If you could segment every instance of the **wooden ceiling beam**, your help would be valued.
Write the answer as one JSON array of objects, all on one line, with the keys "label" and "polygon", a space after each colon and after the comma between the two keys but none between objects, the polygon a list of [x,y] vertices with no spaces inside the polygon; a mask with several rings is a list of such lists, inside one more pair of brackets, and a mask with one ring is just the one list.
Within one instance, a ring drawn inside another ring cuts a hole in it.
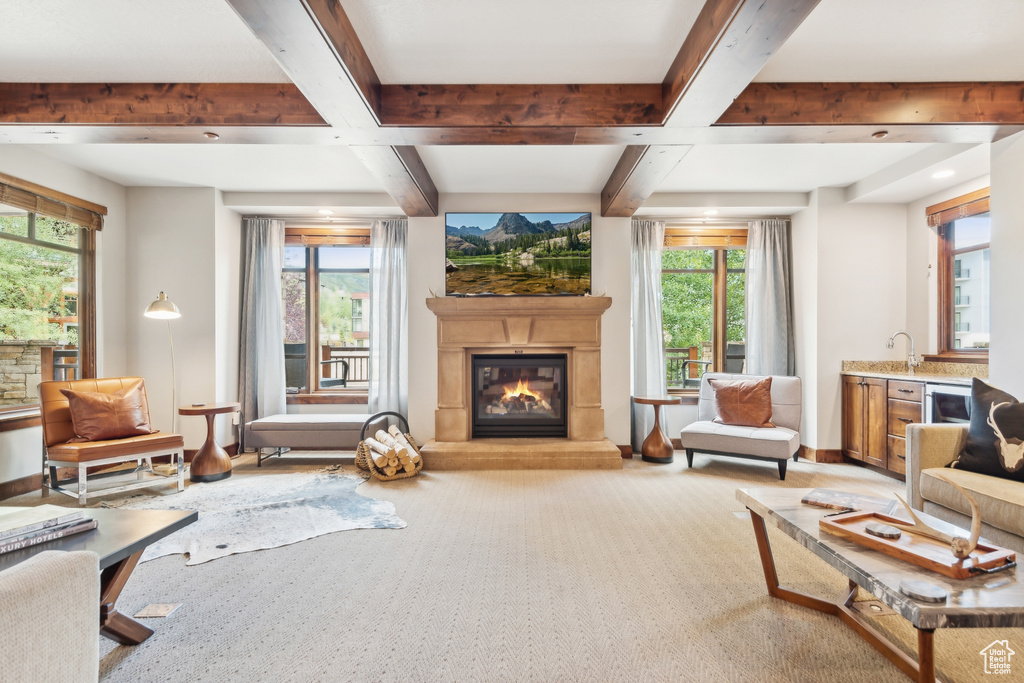
[{"label": "wooden ceiling beam", "polygon": [[[302,0],[298,2],[283,2],[279,0],[228,0],[240,16],[271,51],[287,74],[331,126],[337,129],[353,128],[372,132],[379,126],[380,81],[340,2],[336,0]],[[408,216],[436,216],[438,208],[437,190],[414,147],[382,142],[373,147],[352,147],[356,154]]]},{"label": "wooden ceiling beam", "polygon": [[1007,125],[1024,125],[1024,82],[913,82],[909,83],[751,83],[715,123],[720,126],[741,126],[930,125],[984,124]]},{"label": "wooden ceiling beam", "polygon": [[662,83],[667,114],[666,124],[674,126],[710,126],[754,78],[775,53],[818,4],[819,0],[706,0]]},{"label": "wooden ceiling beam", "polygon": [[384,85],[381,89],[380,122],[385,126],[496,127],[591,126],[630,126],[659,125],[663,118],[661,85],[657,84],[563,84],[517,85],[492,84],[488,85]]},{"label": "wooden ceiling beam", "polygon": [[689,151],[692,147],[688,145],[654,145],[650,146],[630,145],[626,149],[613,170],[601,193],[601,215],[605,217],[631,217]]},{"label": "wooden ceiling beam", "polygon": [[0,124],[171,126],[327,126],[326,122],[293,84],[226,83],[131,84],[127,83],[0,83]]},{"label": "wooden ceiling beam", "polygon": [[408,217],[434,217],[438,215],[439,207],[439,197],[437,189],[414,146],[383,146],[350,146],[355,156],[382,182],[385,190]]},{"label": "wooden ceiling beam", "polygon": [[[769,58],[816,6],[820,0],[706,0],[662,83],[665,123],[669,127],[705,127],[713,124],[757,74]],[[657,145],[646,147],[632,144],[625,149],[602,192],[602,216],[631,216],[655,190],[686,153],[690,147]]]}]

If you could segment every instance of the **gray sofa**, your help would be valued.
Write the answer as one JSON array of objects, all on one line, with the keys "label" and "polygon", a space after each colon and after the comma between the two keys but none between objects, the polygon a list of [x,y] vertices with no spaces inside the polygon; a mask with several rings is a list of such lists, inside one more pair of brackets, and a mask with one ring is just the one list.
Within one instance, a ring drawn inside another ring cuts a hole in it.
[{"label": "gray sofa", "polygon": [[759,428],[721,424],[713,421],[717,416],[713,390],[709,383],[710,379],[737,380],[760,380],[765,376],[723,373],[705,373],[702,377],[699,391],[697,421],[683,428],[680,434],[681,446],[685,449],[688,466],[693,467],[693,456],[695,452],[723,455],[730,455],[778,462],[779,478],[785,480],[786,466],[790,457],[796,459],[800,443],[800,430],[802,403],[802,385],[799,377],[772,376],[771,396],[773,428]]},{"label": "gray sofa", "polygon": [[934,474],[938,472],[968,491],[979,505],[982,519],[982,536],[992,542],[1024,553],[1024,483],[963,470],[945,467],[957,458],[966,443],[968,426],[956,424],[912,424],[907,427],[907,461],[906,484],[907,501],[912,507],[966,529],[970,528],[970,506],[958,491]]}]

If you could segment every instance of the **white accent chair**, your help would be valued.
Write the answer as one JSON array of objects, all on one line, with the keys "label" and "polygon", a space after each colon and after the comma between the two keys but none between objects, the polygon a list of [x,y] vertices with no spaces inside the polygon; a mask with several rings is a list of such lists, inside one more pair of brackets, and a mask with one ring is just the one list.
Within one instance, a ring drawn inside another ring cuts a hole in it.
[{"label": "white accent chair", "polygon": [[800,429],[802,405],[802,385],[800,377],[772,376],[771,395],[773,428],[760,428],[722,424],[713,421],[717,416],[713,389],[709,383],[710,379],[759,381],[766,376],[723,373],[705,373],[700,380],[697,421],[683,428],[680,434],[681,446],[685,449],[688,466],[692,468],[694,452],[699,452],[718,455],[727,455],[778,462],[779,478],[784,481],[789,457],[797,459],[800,442]]},{"label": "white accent chair", "polygon": [[44,551],[0,572],[0,612],[3,616],[0,632],[0,679],[7,681],[48,681],[96,683],[99,676],[99,622],[100,576],[98,554],[85,551],[67,552]]}]

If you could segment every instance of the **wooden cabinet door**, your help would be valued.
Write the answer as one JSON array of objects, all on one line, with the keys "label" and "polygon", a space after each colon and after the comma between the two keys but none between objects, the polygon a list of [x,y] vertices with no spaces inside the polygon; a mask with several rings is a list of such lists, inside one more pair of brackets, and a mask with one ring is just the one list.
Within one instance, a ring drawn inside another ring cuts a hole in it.
[{"label": "wooden cabinet door", "polygon": [[842,380],[842,452],[844,456],[859,460],[864,460],[865,442],[864,436],[865,430],[865,386],[861,377],[843,375]]},{"label": "wooden cabinet door", "polygon": [[860,378],[864,385],[865,416],[864,421],[864,461],[877,466],[885,468],[887,464],[888,401],[887,380],[883,379],[866,377]]}]

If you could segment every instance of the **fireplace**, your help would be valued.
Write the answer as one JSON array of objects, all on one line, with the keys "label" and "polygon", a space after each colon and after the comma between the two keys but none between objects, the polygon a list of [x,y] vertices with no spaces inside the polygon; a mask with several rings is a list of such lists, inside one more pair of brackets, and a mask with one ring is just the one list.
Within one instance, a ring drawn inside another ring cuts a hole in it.
[{"label": "fireplace", "polygon": [[[601,379],[601,317],[612,301],[604,296],[500,297],[436,297],[425,300],[428,308],[437,315],[437,401],[434,436],[420,448],[426,470],[496,469],[622,469],[621,450],[605,437]],[[543,403],[519,390],[520,378],[533,394],[545,393]],[[505,399],[505,385],[510,385],[514,398]],[[527,359],[534,368],[523,367]]]},{"label": "fireplace", "polygon": [[489,354],[473,355],[471,364],[472,390],[472,421],[471,432],[473,438],[522,437],[567,437],[568,431],[567,421],[566,354],[517,354]]}]

